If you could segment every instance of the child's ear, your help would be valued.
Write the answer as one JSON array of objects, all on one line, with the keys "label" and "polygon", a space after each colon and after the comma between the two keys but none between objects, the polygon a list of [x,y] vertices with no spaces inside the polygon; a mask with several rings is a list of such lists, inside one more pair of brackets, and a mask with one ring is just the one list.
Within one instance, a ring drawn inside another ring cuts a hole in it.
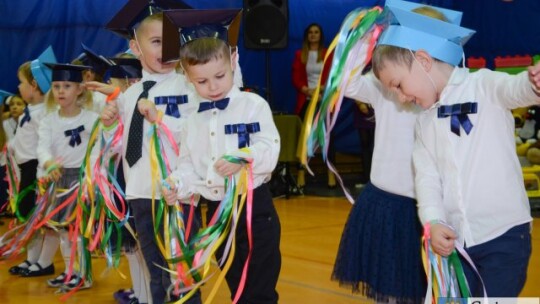
[{"label": "child's ear", "polygon": [[419,62],[426,72],[430,70],[433,62],[433,58],[424,50],[420,49],[415,52],[415,56],[417,61]]},{"label": "child's ear", "polygon": [[237,64],[237,54],[236,50],[233,50],[233,52],[231,52],[231,68],[233,72],[235,71]]},{"label": "child's ear", "polygon": [[37,89],[39,90],[38,84],[37,83],[35,79],[33,81],[32,79],[31,85],[33,89]]},{"label": "child's ear", "polygon": [[139,59],[141,52],[138,44],[135,39],[131,39],[129,42],[129,47],[131,51],[135,56],[135,57]]}]

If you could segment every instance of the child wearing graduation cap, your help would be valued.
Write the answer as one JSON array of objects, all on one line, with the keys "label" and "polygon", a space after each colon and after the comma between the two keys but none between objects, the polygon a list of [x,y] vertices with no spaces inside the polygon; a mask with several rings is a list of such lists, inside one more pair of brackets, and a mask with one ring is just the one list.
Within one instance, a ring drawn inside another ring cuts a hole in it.
[{"label": "child wearing graduation cap", "polygon": [[[180,131],[186,118],[196,110],[196,104],[187,98],[189,90],[184,76],[175,72],[175,62],[166,62],[162,57],[162,38],[163,16],[161,10],[175,8],[190,8],[178,2],[161,0],[150,1],[146,0],[130,0],[113,18],[106,27],[128,39],[131,51],[139,60],[143,68],[141,81],[132,85],[114,102],[107,104],[101,115],[102,125],[112,128],[119,117],[124,122],[124,132],[122,136],[122,146],[123,168],[126,185],[125,195],[134,218],[137,236],[150,276],[150,289],[153,303],[163,303],[169,298],[167,292],[171,284],[170,274],[162,268],[167,268],[167,264],[156,243],[153,224],[153,204],[158,204],[161,196],[158,190],[154,195],[152,188],[159,189],[160,184],[152,185],[149,174],[151,170],[150,155],[151,148],[149,131],[152,123],[157,122],[158,116],[162,117],[160,122],[167,126],[178,146],[180,138]],[[174,147],[164,144],[161,151],[170,164],[176,164],[177,156]],[[192,298],[193,303],[201,302],[199,298]]]},{"label": "child wearing graduation cap", "polygon": [[[415,103],[425,110],[419,115],[416,126],[416,139],[413,157],[419,216],[422,224],[431,223],[431,246],[438,255],[447,256],[457,247],[463,247],[472,260],[482,279],[489,297],[517,297],[525,283],[531,248],[531,222],[530,207],[524,187],[521,169],[515,150],[514,125],[511,109],[540,103],[540,63],[515,76],[483,69],[473,73],[458,65],[464,56],[462,46],[474,32],[455,24],[443,22],[411,12],[400,6],[388,5],[392,22],[380,37],[372,59],[374,73],[385,87],[396,92],[402,103]],[[483,296],[482,287],[475,272],[464,262],[465,271],[473,296]]]},{"label": "child wearing graduation cap", "polygon": [[[253,244],[245,286],[237,303],[278,303],[276,286],[281,267],[280,240],[280,224],[267,183],[277,163],[280,147],[280,139],[268,103],[256,94],[241,91],[232,83],[235,64],[235,49],[240,22],[241,11],[236,9],[219,10],[182,10],[165,12],[164,32],[173,34],[180,43],[180,62],[187,77],[197,90],[199,109],[188,120],[182,135],[178,167],[167,180],[171,189],[161,188],[168,204],[174,204],[180,199],[185,199],[197,193],[208,204],[207,223],[212,218],[225,194],[224,177],[238,173],[243,165],[227,161],[225,155],[252,158],[253,173],[253,211],[251,216]],[[236,251],[232,265],[225,276],[233,299],[236,295],[249,250],[246,211],[242,210],[235,233]],[[220,261],[223,254],[224,244],[218,251],[216,258]],[[171,54],[178,51],[172,46]],[[167,37],[166,42],[174,40]],[[244,126],[246,132],[241,132]]]},{"label": "child wearing graduation cap", "polygon": [[[19,89],[21,96],[27,104],[23,114],[20,118],[16,134],[8,147],[14,153],[15,159],[19,167],[21,176],[19,186],[19,193],[25,189],[32,186],[36,180],[38,169],[38,163],[36,147],[38,140],[38,130],[41,119],[45,116],[46,112],[44,101],[45,95],[49,90],[51,82],[52,72],[44,63],[46,62],[53,63],[57,61],[50,46],[35,60],[23,63],[18,69]],[[54,265],[36,265],[38,271],[29,272],[28,267],[37,263],[43,245],[43,236],[37,233],[27,246],[27,259],[19,265],[10,268],[9,272],[14,275],[33,276],[49,275],[54,273]],[[22,198],[18,199],[18,205],[15,214],[21,219],[26,219],[35,205],[36,191],[29,191]]]},{"label": "child wearing graduation cap", "polygon": [[[92,128],[99,115],[91,110],[92,104],[88,102],[86,91],[82,85],[82,71],[90,67],[66,64],[47,64],[52,70],[52,78],[51,95],[58,109],[46,115],[42,120],[39,127],[39,138],[37,149],[39,167],[44,173],[43,178],[51,182],[55,182],[57,192],[51,198],[44,216],[48,215],[66,201],[77,188],[73,186],[78,182],[81,164],[84,159]],[[36,264],[44,266],[52,263],[59,244],[65,265],[64,271],[54,279],[47,280],[47,284],[51,287],[60,287],[64,290],[70,290],[78,287],[83,289],[91,287],[91,282],[82,279],[76,270],[68,278],[71,256],[71,247],[76,245],[70,240],[67,228],[70,223],[68,221],[71,216],[77,201],[73,201],[53,215],[50,220],[53,229],[46,228],[43,248]],[[31,265],[29,271],[33,270]]]},{"label": "child wearing graduation cap", "polygon": [[[137,245],[136,241],[130,232],[123,225],[122,234],[122,243],[115,246],[122,246],[129,266],[132,287],[127,289],[120,289],[114,292],[113,297],[120,303],[129,303],[137,301],[141,303],[147,303],[150,294],[149,287],[149,279],[143,256]],[[93,89],[107,95],[113,94],[117,87],[121,92],[125,92],[132,84],[139,82],[142,77],[142,69],[141,62],[131,54],[125,53],[121,53],[118,57],[112,58],[105,58],[100,56],[95,60],[101,60],[108,65],[104,80],[108,83],[103,83],[95,81],[86,82],[85,87]],[[117,170],[117,174],[116,179],[120,188],[125,192],[125,181],[121,162]],[[131,227],[136,227],[131,214],[128,221]],[[113,233],[112,238],[116,237]]]}]

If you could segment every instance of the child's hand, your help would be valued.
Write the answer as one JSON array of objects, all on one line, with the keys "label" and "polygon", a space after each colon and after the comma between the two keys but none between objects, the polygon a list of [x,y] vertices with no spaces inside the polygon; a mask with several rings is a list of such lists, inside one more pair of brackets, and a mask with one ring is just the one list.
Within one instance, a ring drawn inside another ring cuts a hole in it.
[{"label": "child's hand", "polygon": [[158,112],[156,107],[154,103],[147,99],[140,99],[138,102],[138,109],[140,112],[145,118],[147,120],[151,123],[154,123],[158,118]]},{"label": "child's hand", "polygon": [[61,164],[58,163],[54,161],[46,161],[44,165],[44,169],[48,172],[47,176],[44,178],[48,181],[57,182],[60,178],[62,174],[62,169]]},{"label": "child's hand", "polygon": [[214,164],[214,168],[219,175],[223,177],[226,177],[235,174],[242,168],[243,164],[238,164],[229,162],[221,158]]},{"label": "child's hand", "polygon": [[168,205],[171,206],[175,205],[178,200],[177,197],[177,191],[175,183],[174,183],[170,177],[169,177],[164,181],[163,182],[161,190],[162,195]]},{"label": "child's hand", "polygon": [[83,83],[83,85],[87,90],[93,91],[97,91],[105,95],[109,95],[113,93],[116,87],[109,84],[108,84],[95,81],[90,81]]},{"label": "child's hand", "polygon": [[528,68],[528,73],[529,79],[533,87],[533,90],[535,90],[536,94],[540,96],[540,63],[539,61],[536,65]]},{"label": "child's hand", "polygon": [[431,245],[434,252],[442,256],[446,257],[450,255],[454,249],[455,245],[454,242],[457,237],[456,233],[449,227],[443,224],[432,224],[430,229],[431,233]]},{"label": "child's hand", "polygon": [[117,120],[118,116],[118,108],[116,103],[117,102],[113,100],[109,102],[105,105],[105,106],[101,113],[101,119],[102,123],[105,127],[109,127],[110,126]]}]

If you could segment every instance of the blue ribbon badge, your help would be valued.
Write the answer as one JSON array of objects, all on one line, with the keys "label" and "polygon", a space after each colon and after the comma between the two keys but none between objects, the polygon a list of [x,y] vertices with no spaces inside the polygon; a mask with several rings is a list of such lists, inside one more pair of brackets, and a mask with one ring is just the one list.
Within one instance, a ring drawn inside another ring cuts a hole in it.
[{"label": "blue ribbon badge", "polygon": [[478,106],[476,102],[468,102],[466,103],[440,106],[438,109],[438,118],[445,118],[449,116],[451,117],[451,131],[456,135],[460,136],[460,127],[461,125],[468,136],[473,127],[472,122],[468,119],[468,114],[476,114]]},{"label": "blue ribbon badge", "polygon": [[72,148],[81,144],[80,132],[84,131],[85,129],[83,125],[82,125],[74,129],[64,131],[65,136],[70,137],[69,144]]},{"label": "blue ribbon badge", "polygon": [[258,122],[254,122],[256,123],[244,124],[243,123],[237,124],[225,125],[225,134],[238,134],[238,148],[243,148],[250,145],[250,141],[249,134],[251,133],[255,133],[260,131],[260,126]]}]

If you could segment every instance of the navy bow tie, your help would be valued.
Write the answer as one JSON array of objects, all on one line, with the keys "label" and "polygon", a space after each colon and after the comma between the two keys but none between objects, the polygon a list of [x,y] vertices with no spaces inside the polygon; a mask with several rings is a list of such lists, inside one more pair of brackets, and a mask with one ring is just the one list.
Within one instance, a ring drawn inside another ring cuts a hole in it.
[{"label": "navy bow tie", "polygon": [[28,107],[25,107],[24,112],[24,116],[22,118],[20,122],[20,127],[24,127],[23,126],[26,122],[30,122],[31,118],[31,116]]},{"label": "navy bow tie", "polygon": [[225,125],[225,134],[238,134],[238,148],[243,148],[250,145],[250,141],[249,134],[251,133],[255,133],[260,131],[260,126],[258,122],[254,122],[256,123],[244,124],[245,123],[235,124]]},{"label": "navy bow tie", "polygon": [[155,96],[154,101],[156,105],[166,105],[166,110],[165,114],[171,116],[178,118],[182,117],[181,116],[178,106],[180,104],[184,104],[188,102],[188,98],[187,95],[179,95],[177,96],[162,96],[156,97]]},{"label": "navy bow tie", "polygon": [[64,132],[65,136],[70,137],[69,144],[72,148],[81,144],[80,132],[84,131],[85,130],[84,125],[80,125],[80,126],[74,129],[67,130]]},{"label": "navy bow tie", "polygon": [[225,99],[217,100],[218,101],[201,102],[199,106],[198,112],[202,112],[211,109],[216,108],[221,110],[225,109],[228,105],[229,101],[229,98],[223,98]]},{"label": "navy bow tie", "polygon": [[460,124],[465,131],[468,136],[473,127],[472,123],[469,119],[467,114],[473,114],[477,113],[477,102],[468,102],[466,103],[440,106],[438,109],[438,118],[445,118],[451,115],[451,131],[456,135],[460,136]]}]

